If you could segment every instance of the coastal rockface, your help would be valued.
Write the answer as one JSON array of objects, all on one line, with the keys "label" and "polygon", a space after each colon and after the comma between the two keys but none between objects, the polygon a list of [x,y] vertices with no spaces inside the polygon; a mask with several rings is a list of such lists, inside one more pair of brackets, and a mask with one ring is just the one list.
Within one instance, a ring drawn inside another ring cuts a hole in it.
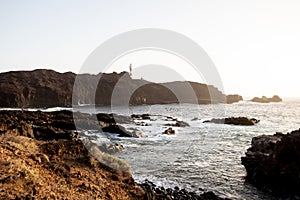
[{"label": "coastal rockface", "polygon": [[291,195],[295,194],[299,196],[300,194],[299,187],[300,189],[300,129],[286,134],[278,133],[271,135],[263,135],[255,137],[252,140],[251,148],[248,149],[245,157],[242,157],[242,163],[245,167],[247,172],[247,180],[259,187],[270,190],[279,195]]},{"label": "coastal rockface", "polygon": [[70,72],[64,73],[60,73],[50,70],[39,69],[32,71],[19,71],[0,73],[0,97],[1,95],[0,107],[69,107],[73,105],[89,104],[106,105],[116,104],[117,105],[126,105],[130,104],[135,105],[149,104],[184,103],[206,104],[211,103],[238,102],[241,98],[238,96],[228,96],[228,98],[214,86],[191,82],[182,82],[178,81],[174,82],[159,84],[150,82],[143,80],[132,79],[127,72],[106,74],[101,74],[96,75],[84,74],[77,75]]}]

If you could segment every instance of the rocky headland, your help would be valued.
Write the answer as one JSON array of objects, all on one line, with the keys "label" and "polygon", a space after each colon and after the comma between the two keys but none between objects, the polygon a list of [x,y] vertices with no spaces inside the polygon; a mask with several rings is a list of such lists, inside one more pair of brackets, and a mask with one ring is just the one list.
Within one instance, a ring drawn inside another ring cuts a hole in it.
[{"label": "rocky headland", "polygon": [[226,103],[229,104],[235,103],[243,100],[243,97],[237,94],[232,94],[234,95],[227,95],[226,99]]},{"label": "rocky headland", "polygon": [[246,179],[258,187],[270,191],[276,195],[292,199],[299,199],[300,193],[300,144],[300,129],[286,134],[278,133],[271,135],[262,135],[253,138],[251,146],[247,151],[245,157],[242,157],[242,164],[245,166],[247,173]]},{"label": "rocky headland", "polygon": [[[143,80],[132,79],[127,72],[105,74],[101,73],[97,75],[85,74],[75,74],[71,72],[63,73],[59,73],[52,70],[39,69],[32,71],[16,71],[0,73],[0,94],[1,98],[0,107],[57,107],[69,107],[73,105],[91,104],[102,105],[111,105],[112,99],[114,99],[114,104],[121,105],[165,104],[182,102],[181,103],[207,104],[214,103],[233,103],[242,99],[239,95],[226,95],[219,91],[216,87],[209,85],[194,82],[180,81],[158,84]],[[113,98],[114,92],[118,92],[118,98]]]},{"label": "rocky headland", "polygon": [[281,98],[277,95],[272,96],[274,97],[269,98],[265,96],[260,97],[262,98],[256,97],[255,97],[249,101],[260,103],[265,103],[278,102],[282,102],[282,98]]},{"label": "rocky headland", "polygon": [[[123,199],[142,199],[146,200],[165,199],[206,199],[210,200],[222,199],[211,192],[190,192],[184,189],[174,188],[166,188],[158,187],[148,181],[138,184],[133,179],[130,172],[130,167],[123,161],[107,153],[122,150],[122,144],[117,144],[110,146],[97,146],[90,142],[78,137],[78,133],[75,128],[74,120],[75,121],[77,130],[93,129],[100,125],[103,128],[117,125],[118,122],[127,123],[133,123],[132,117],[121,116],[102,113],[95,115],[84,114],[67,111],[46,112],[36,111],[0,111],[0,199]],[[111,132],[126,137],[136,137],[130,134],[124,135],[120,130]]]}]

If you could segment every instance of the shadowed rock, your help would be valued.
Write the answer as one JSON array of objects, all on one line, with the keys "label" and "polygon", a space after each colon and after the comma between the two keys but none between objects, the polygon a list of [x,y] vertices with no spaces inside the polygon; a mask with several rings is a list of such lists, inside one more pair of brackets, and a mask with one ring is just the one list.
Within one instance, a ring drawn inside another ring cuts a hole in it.
[{"label": "shadowed rock", "polygon": [[231,117],[229,118],[222,118],[216,119],[218,118],[212,118],[214,119],[204,121],[203,123],[211,123],[222,124],[239,125],[249,126],[257,124],[261,120],[258,120],[254,118],[238,117]]},{"label": "shadowed rock", "polygon": [[171,129],[173,128],[168,128],[168,129],[164,131],[164,134],[168,135],[172,135],[175,134],[175,130]]},{"label": "shadowed rock", "polygon": [[246,179],[258,187],[266,189],[271,189],[275,194],[282,195],[294,195],[292,194],[300,195],[300,156],[300,129],[287,134],[277,133],[273,135],[262,135],[253,138],[251,146],[247,151],[245,157],[242,157],[242,164],[245,166],[247,173]]}]

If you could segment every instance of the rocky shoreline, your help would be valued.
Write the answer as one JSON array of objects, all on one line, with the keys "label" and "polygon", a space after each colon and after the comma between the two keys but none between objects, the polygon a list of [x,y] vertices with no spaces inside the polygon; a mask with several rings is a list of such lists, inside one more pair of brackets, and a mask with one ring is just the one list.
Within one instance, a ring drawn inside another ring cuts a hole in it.
[{"label": "rocky shoreline", "polygon": [[245,166],[247,173],[246,179],[257,187],[271,192],[277,196],[291,198],[299,199],[300,195],[300,129],[286,134],[281,133],[277,133],[273,135],[262,135],[253,138],[251,146],[247,151],[245,156],[242,159],[242,164]]},{"label": "rocky shoreline", "polygon": [[[84,145],[82,140],[78,139],[78,135],[74,125],[72,112],[68,111],[45,112],[37,111],[0,111],[0,199],[41,199],[45,198],[58,199],[145,199],[153,200],[156,199],[223,199],[210,192],[203,192],[198,193],[186,191],[177,187],[166,189],[159,187],[148,181],[137,185],[131,175],[129,166],[124,162],[113,156],[105,157],[102,151],[109,152],[109,150],[114,150],[121,145],[112,146],[96,146],[90,143]],[[74,118],[78,117],[76,125],[83,125],[78,128],[95,128],[94,118],[98,119],[98,123],[103,127],[107,127],[116,125],[116,121],[120,120],[125,123],[133,122],[131,117],[115,116],[114,117],[110,114],[103,114],[93,115],[77,113]],[[101,159],[109,159],[110,165],[108,166],[97,160],[99,155]],[[100,153],[95,158],[95,153],[91,156],[91,151]]]},{"label": "rocky shoreline", "polygon": [[[2,110],[0,116],[0,199],[40,199],[44,198],[61,199],[147,199],[151,200],[158,199],[222,199],[211,192],[197,191],[188,191],[179,187],[169,188],[158,187],[150,181],[146,180],[142,183],[136,183],[132,177],[128,164],[110,154],[122,150],[122,144],[96,145],[88,140],[79,139],[80,131],[101,128],[123,137],[140,137],[141,133],[137,130],[128,130],[118,124],[134,124],[143,126],[142,121],[147,120],[155,120],[153,116],[147,114],[126,116],[102,113],[92,115],[68,111],[43,112],[39,111],[6,111]],[[300,169],[300,129],[287,134],[277,133],[273,135],[262,135],[253,138],[251,147],[247,151],[245,157],[241,158],[247,172],[246,180],[264,191],[271,191],[273,195],[280,197],[295,198],[299,196],[300,181],[299,177]],[[212,119],[211,122],[218,123],[225,123],[236,125],[254,125],[258,120],[243,118],[227,118],[225,119]],[[160,115],[163,124],[170,127],[178,126],[184,127],[189,125],[175,118]],[[168,128],[166,134],[174,134],[173,128]],[[76,120],[76,128],[74,122]]]}]

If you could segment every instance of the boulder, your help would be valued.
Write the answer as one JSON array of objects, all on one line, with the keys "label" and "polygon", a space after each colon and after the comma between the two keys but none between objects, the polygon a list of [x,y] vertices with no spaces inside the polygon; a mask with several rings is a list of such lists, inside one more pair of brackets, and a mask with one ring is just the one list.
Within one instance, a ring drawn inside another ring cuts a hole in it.
[{"label": "boulder", "polygon": [[126,130],[125,127],[124,127],[120,125],[114,124],[112,124],[108,126],[103,128],[102,129],[103,132],[115,133],[122,137],[133,137],[137,138],[140,137],[139,133],[138,133],[135,131],[129,132],[131,131]]},{"label": "boulder", "polygon": [[232,117],[228,118],[212,118],[214,119],[204,121],[203,123],[211,123],[222,124],[239,125],[249,126],[254,125],[260,122],[260,120],[254,118],[240,117]]},{"label": "boulder", "polygon": [[175,134],[175,130],[171,129],[173,128],[169,128],[163,132],[165,133],[163,134],[171,135]]},{"label": "boulder", "polygon": [[300,156],[300,129],[287,134],[277,133],[273,135],[262,135],[253,138],[251,146],[247,151],[245,156],[241,158],[243,164],[246,169],[247,173],[246,179],[258,187],[270,190],[279,195],[287,195],[285,194],[294,195],[292,194],[300,195]]}]

